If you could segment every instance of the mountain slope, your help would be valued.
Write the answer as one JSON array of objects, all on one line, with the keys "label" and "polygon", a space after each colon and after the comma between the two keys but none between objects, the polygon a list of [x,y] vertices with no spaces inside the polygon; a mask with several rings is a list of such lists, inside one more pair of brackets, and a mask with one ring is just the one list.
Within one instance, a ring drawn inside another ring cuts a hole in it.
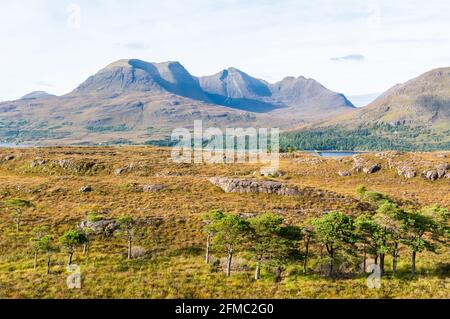
[{"label": "mountain slope", "polygon": [[329,90],[316,81],[312,79],[288,77],[281,81],[274,84],[271,84],[263,80],[254,78],[243,72],[234,68],[230,68],[211,76],[199,77],[199,82],[204,91],[208,94],[209,98],[217,104],[223,105],[255,112],[266,112],[275,111],[300,117],[304,116],[308,118],[315,117],[321,117],[322,112],[331,113],[342,111],[355,107],[342,94],[336,93]]},{"label": "mountain slope", "polygon": [[383,94],[369,105],[354,112],[334,119],[330,122],[334,124],[339,123],[344,126],[354,127],[358,125],[371,124],[388,124],[394,126],[402,125],[415,126],[424,126],[437,129],[444,128],[450,129],[450,67],[432,70],[417,77],[403,84],[398,84]]},{"label": "mountain slope", "polygon": [[273,98],[290,107],[290,112],[294,114],[299,114],[303,113],[308,116],[313,117],[318,114],[328,114],[332,115],[354,109],[355,108],[351,102],[342,94],[333,92],[316,81],[312,79],[307,79],[303,76],[296,78],[292,77],[288,77],[279,82],[271,85],[271,89]]},{"label": "mountain slope", "polygon": [[22,100],[30,100],[41,99],[46,98],[55,97],[55,95],[50,94],[44,91],[34,91],[21,97]]},{"label": "mountain slope", "polygon": [[328,119],[306,124],[286,134],[284,141],[284,147],[311,149],[379,150],[384,149],[415,150],[425,150],[450,149],[450,67],[432,70],[403,84],[399,84],[387,91],[366,107],[360,108]]},{"label": "mountain slope", "polygon": [[33,93],[20,100],[0,103],[0,141],[45,145],[63,144],[130,143],[143,143],[150,140],[156,140],[168,137],[174,128],[182,127],[191,128],[195,120],[203,120],[205,126],[222,128],[231,127],[277,127],[284,129],[295,127],[313,119],[320,119],[352,108],[343,96],[328,90],[313,80],[299,80],[292,86],[281,84],[270,84],[262,80],[256,79],[239,70],[231,68],[209,77],[194,78],[179,62],[151,63],[134,59],[116,61],[110,64],[89,78],[68,94],[56,97],[40,93]]}]

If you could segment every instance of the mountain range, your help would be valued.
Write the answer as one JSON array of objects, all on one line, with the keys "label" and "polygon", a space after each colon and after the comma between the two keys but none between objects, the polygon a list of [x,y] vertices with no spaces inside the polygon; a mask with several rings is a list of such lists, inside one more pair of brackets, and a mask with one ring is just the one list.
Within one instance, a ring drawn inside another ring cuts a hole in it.
[{"label": "mountain range", "polygon": [[235,68],[228,68],[213,75],[198,77],[192,75],[178,62],[151,63],[135,59],[115,61],[90,77],[71,92],[60,97],[43,92],[32,92],[18,100],[0,103],[0,141],[38,145],[73,144],[102,144],[131,143],[138,144],[166,139],[175,127],[192,128],[194,120],[203,120],[206,127],[279,127],[285,131],[298,131],[328,129],[335,127],[345,130],[352,130],[383,123],[395,127],[419,127],[444,132],[450,128],[450,68],[443,68],[431,71],[404,84],[398,85],[384,93],[368,106],[358,109],[342,94],[331,91],[313,79],[302,77],[287,77],[275,84],[251,76]]}]

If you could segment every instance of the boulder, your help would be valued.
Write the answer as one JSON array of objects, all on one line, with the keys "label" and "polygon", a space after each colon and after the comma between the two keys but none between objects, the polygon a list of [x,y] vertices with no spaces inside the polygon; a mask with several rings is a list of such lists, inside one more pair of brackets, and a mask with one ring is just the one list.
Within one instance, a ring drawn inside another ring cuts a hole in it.
[{"label": "boulder", "polygon": [[74,162],[72,160],[62,159],[58,162],[58,164],[61,168],[66,169],[74,166]]},{"label": "boulder", "polygon": [[31,168],[35,168],[35,167],[44,165],[46,162],[45,160],[41,159],[36,159],[32,161],[30,165]]},{"label": "boulder", "polygon": [[115,175],[120,175],[124,174],[129,173],[133,170],[134,166],[135,165],[131,164],[123,167],[118,168],[114,171]]},{"label": "boulder", "polygon": [[83,193],[87,193],[92,192],[92,187],[90,186],[84,186],[80,188],[79,192]]},{"label": "boulder", "polygon": [[4,161],[10,161],[14,159],[16,157],[13,155],[8,155],[4,157]]},{"label": "boulder", "polygon": [[261,176],[270,177],[279,177],[283,176],[283,172],[279,171],[277,168],[271,167],[263,167],[265,168],[261,168],[259,172]]},{"label": "boulder", "polygon": [[162,191],[166,187],[165,185],[155,184],[146,184],[144,185],[137,185],[137,189],[143,192],[157,192]]},{"label": "boulder", "polygon": [[400,167],[397,169],[398,175],[404,177],[408,179],[413,178],[417,175],[415,174],[417,174],[415,169],[411,167],[405,166],[401,167]]},{"label": "boulder", "polygon": [[422,175],[423,177],[429,180],[434,181],[438,179],[439,177],[439,175],[437,171],[435,170],[427,170],[422,173]]},{"label": "boulder", "polygon": [[294,187],[289,187],[281,183],[272,181],[265,181],[250,179],[252,180],[247,180],[235,179],[219,177],[214,177],[209,179],[211,183],[221,188],[227,193],[261,193],[276,194],[284,196],[289,196],[296,195],[300,194],[299,190]]},{"label": "boulder", "polygon": [[381,170],[381,165],[379,164],[373,164],[375,165],[371,165],[363,168],[363,172],[367,174],[372,174],[377,172]]},{"label": "boulder", "polygon": [[436,165],[436,170],[438,174],[438,178],[443,178],[450,169],[450,164],[446,163],[442,164],[441,164],[437,166]]},{"label": "boulder", "polygon": [[88,229],[97,235],[106,234],[104,235],[110,236],[117,230],[120,228],[120,224],[117,221],[113,220],[103,219],[105,220],[94,221],[96,222],[87,221],[83,221],[76,227],[81,230],[86,230]]},{"label": "boulder", "polygon": [[347,177],[351,176],[351,172],[347,171],[340,171],[338,172],[339,176],[343,177]]}]

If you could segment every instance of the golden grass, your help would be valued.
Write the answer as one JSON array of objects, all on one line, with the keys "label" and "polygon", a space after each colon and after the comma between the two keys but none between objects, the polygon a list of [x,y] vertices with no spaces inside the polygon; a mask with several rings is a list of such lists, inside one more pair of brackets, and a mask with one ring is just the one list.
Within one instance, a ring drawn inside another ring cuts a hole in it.
[{"label": "golden grass", "polygon": [[[259,165],[203,165],[175,164],[169,161],[170,150],[146,147],[107,147],[103,148],[56,148],[0,150],[0,158],[13,153],[16,159],[9,161],[0,161],[0,201],[17,197],[30,200],[36,205],[25,213],[21,232],[16,235],[10,212],[0,209],[0,297],[11,298],[292,298],[449,298],[449,279],[438,268],[450,264],[449,247],[441,247],[440,254],[423,253],[418,256],[418,270],[421,275],[414,278],[409,276],[409,253],[405,250],[401,251],[398,279],[384,279],[382,289],[367,289],[364,276],[356,275],[349,279],[332,280],[316,275],[305,276],[301,274],[301,262],[294,262],[288,265],[281,283],[275,284],[270,269],[264,269],[261,281],[252,281],[253,261],[246,261],[247,270],[235,271],[230,278],[204,264],[202,255],[204,239],[200,214],[215,208],[233,212],[261,213],[271,211],[281,214],[290,222],[295,223],[328,210],[339,210],[349,214],[358,214],[370,208],[356,200],[355,190],[358,185],[366,185],[369,189],[383,192],[403,203],[406,207],[417,208],[436,203],[450,208],[450,184],[448,178],[432,182],[417,177],[409,180],[399,177],[394,169],[388,169],[387,159],[381,159],[373,154],[364,155],[368,162],[380,162],[383,167],[381,172],[371,175],[359,173],[347,178],[337,176],[337,171],[352,168],[352,159],[322,159],[318,162],[306,153],[284,158],[281,162],[282,177],[276,179],[301,188],[311,188],[305,195],[288,197],[264,194],[226,194],[208,182],[207,178],[213,176],[234,176],[251,179]],[[149,250],[144,259],[126,261],[126,241],[120,238],[94,238],[89,258],[76,252],[75,262],[81,266],[84,286],[81,290],[66,289],[66,256],[62,250],[53,256],[52,275],[46,275],[44,256],[40,256],[38,272],[33,271],[33,254],[28,245],[33,226],[50,225],[56,237],[86,218],[86,213],[93,210],[111,219],[128,213],[140,218],[157,217],[163,220],[161,225],[149,228],[145,236],[135,243]],[[419,168],[447,161],[434,153],[416,153],[397,156],[396,161],[415,161]],[[75,163],[92,162],[96,165],[87,171],[66,170],[57,165],[60,159],[69,159]],[[145,184],[164,184],[168,188],[158,193],[135,192],[128,186],[132,183]],[[134,167],[130,173],[115,175],[114,170],[133,163]],[[47,163],[32,168],[30,164],[35,158],[43,158]],[[93,189],[92,193],[81,194],[78,189],[89,184]]]}]

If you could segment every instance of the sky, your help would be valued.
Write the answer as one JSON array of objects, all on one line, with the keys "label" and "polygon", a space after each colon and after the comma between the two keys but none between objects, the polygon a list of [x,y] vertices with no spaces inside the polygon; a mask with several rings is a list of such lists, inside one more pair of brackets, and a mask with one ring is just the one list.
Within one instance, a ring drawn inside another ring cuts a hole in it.
[{"label": "sky", "polygon": [[450,66],[450,1],[446,0],[261,0],[167,0],[163,1],[141,0],[24,0],[22,1],[0,1],[0,101],[16,99],[32,91],[41,90],[60,95],[70,92],[88,77],[115,60],[126,58],[138,58],[149,62],[180,61],[190,73],[197,76],[214,74],[225,68],[233,66],[253,76],[275,82],[287,76],[302,76],[313,78],[332,90],[350,96],[371,94],[384,91],[396,84],[406,81],[436,67]]}]

